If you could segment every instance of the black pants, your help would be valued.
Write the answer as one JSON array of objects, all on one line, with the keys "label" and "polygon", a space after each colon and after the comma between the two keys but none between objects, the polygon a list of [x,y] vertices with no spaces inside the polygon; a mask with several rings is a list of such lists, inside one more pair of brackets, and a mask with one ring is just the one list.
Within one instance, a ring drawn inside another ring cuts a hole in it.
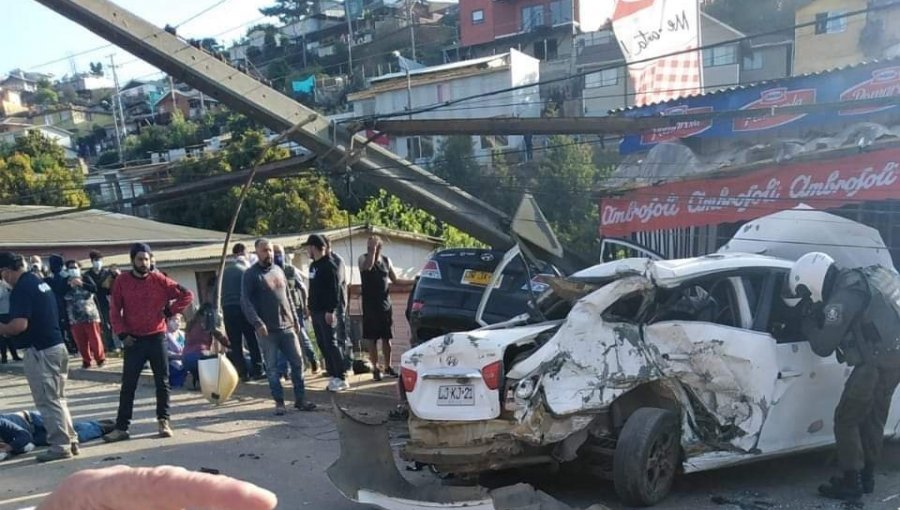
[{"label": "black pants", "polygon": [[124,350],[124,363],[118,413],[116,423],[116,428],[127,432],[132,418],[135,394],[145,363],[149,361],[155,379],[157,405],[156,410],[157,419],[169,419],[169,403],[170,395],[168,357],[164,332],[154,335],[137,337],[131,346],[125,345]]},{"label": "black pants", "polygon": [[103,341],[104,345],[108,351],[113,351],[117,348],[111,327],[109,317],[109,304],[106,298],[98,298],[97,300],[101,321],[101,332],[103,336]]},{"label": "black pants", "polygon": [[13,344],[11,339],[4,337],[0,337],[0,358],[4,362],[8,362],[8,355],[11,354],[13,360],[17,361],[21,360]]},{"label": "black pants", "polygon": [[839,465],[843,471],[860,470],[866,465],[877,465],[880,459],[884,440],[885,426],[888,418],[893,395],[900,381],[900,368],[882,368],[869,364],[855,367],[847,381],[838,406],[835,411],[834,428]]},{"label": "black pants", "polygon": [[328,375],[333,378],[345,379],[347,368],[345,364],[345,359],[339,341],[336,336],[334,327],[326,323],[325,316],[325,312],[320,312],[312,311],[312,321],[317,343],[324,359]]},{"label": "black pants", "polygon": [[246,318],[240,306],[223,306],[224,323],[230,346],[228,356],[241,378],[248,376],[243,353],[243,345],[245,340],[251,359],[250,377],[259,377],[262,373],[262,359],[258,341],[254,327]]}]

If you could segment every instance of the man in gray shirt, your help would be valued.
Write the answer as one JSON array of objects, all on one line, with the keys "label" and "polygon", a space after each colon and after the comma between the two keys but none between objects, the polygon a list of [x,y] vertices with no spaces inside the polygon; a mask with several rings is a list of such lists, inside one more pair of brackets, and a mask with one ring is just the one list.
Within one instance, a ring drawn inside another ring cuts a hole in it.
[{"label": "man in gray shirt", "polygon": [[241,301],[242,308],[247,320],[255,327],[267,369],[267,377],[272,395],[276,405],[276,416],[285,414],[284,392],[276,366],[279,352],[285,357],[290,365],[295,400],[294,407],[301,411],[312,411],[316,408],[315,404],[305,401],[305,392],[303,374],[303,363],[297,333],[299,323],[296,313],[296,309],[287,292],[287,280],[283,270],[274,264],[274,252],[272,243],[264,238],[256,241],[255,245],[258,262],[244,272]]},{"label": "man in gray shirt", "polygon": [[[262,359],[255,328],[245,317],[242,308],[242,289],[244,273],[250,266],[246,253],[246,247],[241,243],[236,243],[232,250],[233,258],[226,267],[223,274],[222,293],[222,305],[224,324],[227,336],[231,345],[229,356],[239,375],[245,381],[251,378],[258,379],[262,377]],[[246,366],[244,356],[244,340],[250,354],[251,364],[249,374]]]}]

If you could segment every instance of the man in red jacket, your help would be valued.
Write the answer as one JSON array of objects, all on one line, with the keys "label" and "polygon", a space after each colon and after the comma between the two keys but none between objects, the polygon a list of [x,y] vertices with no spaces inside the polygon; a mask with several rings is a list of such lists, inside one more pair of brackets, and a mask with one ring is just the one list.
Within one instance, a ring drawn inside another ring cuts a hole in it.
[{"label": "man in red jacket", "polygon": [[173,433],[169,421],[169,399],[168,358],[165,339],[166,319],[185,310],[193,300],[193,293],[162,274],[150,269],[151,249],[147,244],[136,243],[131,248],[132,271],[120,275],[115,281],[111,290],[110,321],[114,332],[124,344],[124,364],[119,406],[115,430],[103,437],[106,442],[114,442],[130,439],[128,429],[132,418],[135,393],[144,365],[149,361],[155,379],[158,423],[160,437],[172,437]]}]

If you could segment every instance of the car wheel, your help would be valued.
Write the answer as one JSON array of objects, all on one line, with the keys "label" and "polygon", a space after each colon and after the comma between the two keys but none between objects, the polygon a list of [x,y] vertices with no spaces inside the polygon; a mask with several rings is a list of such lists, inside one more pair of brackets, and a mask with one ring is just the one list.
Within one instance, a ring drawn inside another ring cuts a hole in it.
[{"label": "car wheel", "polygon": [[659,502],[668,495],[678,468],[681,455],[680,435],[680,426],[677,414],[669,410],[654,408],[640,408],[629,417],[619,436],[614,455],[613,476],[616,492],[623,502],[632,506],[651,506]]}]

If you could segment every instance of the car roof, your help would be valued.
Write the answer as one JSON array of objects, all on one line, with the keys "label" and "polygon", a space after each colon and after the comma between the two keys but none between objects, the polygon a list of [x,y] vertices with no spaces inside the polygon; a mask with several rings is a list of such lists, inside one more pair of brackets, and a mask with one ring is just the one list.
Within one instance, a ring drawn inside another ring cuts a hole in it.
[{"label": "car roof", "polygon": [[758,255],[736,253],[734,254],[714,254],[695,258],[655,261],[648,258],[628,258],[596,265],[571,275],[577,279],[607,279],[639,274],[650,275],[659,286],[675,286],[687,280],[710,274],[742,269],[775,269],[788,270],[793,266],[793,262],[783,259]]}]

